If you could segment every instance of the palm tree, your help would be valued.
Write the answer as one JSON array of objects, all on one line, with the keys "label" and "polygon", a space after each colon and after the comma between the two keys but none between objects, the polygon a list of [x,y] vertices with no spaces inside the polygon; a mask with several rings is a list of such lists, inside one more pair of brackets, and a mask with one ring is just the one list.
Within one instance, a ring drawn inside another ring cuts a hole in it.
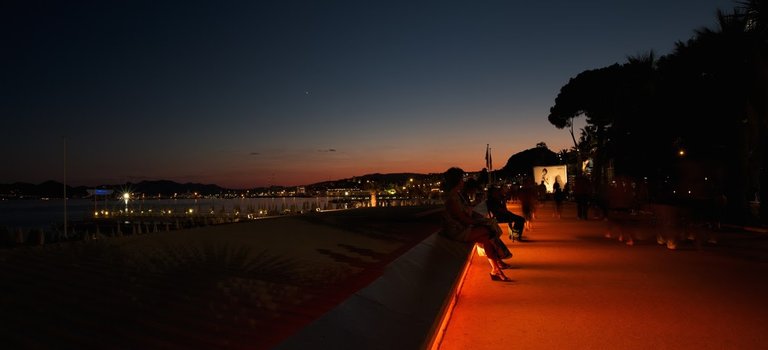
[{"label": "palm tree", "polygon": [[[752,126],[752,132],[749,136],[755,152],[754,157],[759,170],[756,175],[761,201],[768,201],[768,184],[764,183],[768,176],[768,98],[765,98],[768,94],[768,3],[760,0],[739,1],[739,8],[744,18],[744,30],[749,38],[749,43],[751,47],[750,54],[752,85],[751,93],[749,97],[749,107],[747,111],[747,123]],[[762,222],[768,222],[768,206],[760,205],[760,217]]]},{"label": "palm tree", "polygon": [[647,53],[631,57],[621,67],[621,79],[622,83],[617,95],[615,104],[617,110],[608,135],[608,147],[605,155],[610,161],[615,173],[639,177],[647,175],[646,171],[657,159],[648,152],[648,140],[653,140],[657,132],[654,127],[658,121],[651,123],[658,114],[656,103],[657,67],[657,60],[653,51]]},{"label": "palm tree", "polygon": [[715,174],[722,174],[719,184],[727,193],[731,203],[737,203],[740,213],[746,213],[746,206],[754,189],[759,188],[764,192],[767,165],[766,154],[766,104],[768,73],[765,57],[766,47],[765,32],[754,18],[760,18],[756,11],[743,8],[738,8],[729,13],[718,11],[717,15],[718,25],[716,29],[704,28],[696,30],[694,37],[686,42],[678,42],[673,53],[659,60],[660,92],[661,104],[667,107],[659,114],[667,125],[657,139],[669,143],[672,139],[675,145],[687,147],[691,151],[689,155],[699,163],[709,163],[704,168]]},{"label": "palm tree", "polygon": [[[768,22],[765,1],[749,0],[731,12],[717,11],[717,28],[702,28],[694,31],[694,36],[686,42],[677,42],[672,54],[656,59],[653,53],[628,58],[626,63],[582,72],[562,86],[548,117],[549,122],[559,129],[568,127],[581,160],[586,157],[588,150],[594,151],[595,184],[599,185],[609,166],[624,174],[653,177],[663,181],[677,169],[677,181],[703,181],[698,171],[678,168],[684,163],[696,163],[696,169],[708,169],[707,181],[716,180],[727,193],[731,203],[738,203],[743,214],[753,189],[759,189],[762,199],[768,200],[768,120]],[[587,128],[583,129],[581,140],[577,143],[573,128],[574,119],[586,116]],[[689,150],[685,162],[675,156],[682,147]],[[761,206],[762,221],[768,221],[768,206]]]}]

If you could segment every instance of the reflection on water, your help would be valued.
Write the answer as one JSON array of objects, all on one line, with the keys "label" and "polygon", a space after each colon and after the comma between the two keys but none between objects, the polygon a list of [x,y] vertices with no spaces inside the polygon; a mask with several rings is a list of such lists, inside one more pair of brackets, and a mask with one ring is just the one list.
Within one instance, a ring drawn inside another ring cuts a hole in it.
[{"label": "reflection on water", "polygon": [[[77,221],[93,218],[97,212],[101,215],[125,215],[126,210],[133,215],[158,215],[162,213],[176,215],[188,213],[205,214],[241,213],[276,212],[297,212],[311,210],[316,208],[327,209],[332,206],[332,198],[308,198],[282,197],[280,198],[249,198],[227,199],[149,199],[129,201],[127,205],[122,201],[114,200],[106,201],[102,200],[96,201],[85,199],[72,199],[68,200],[66,209],[68,221]],[[65,215],[64,200],[59,198],[54,200],[24,200],[0,201],[0,226],[19,227],[46,227],[64,222]]]}]

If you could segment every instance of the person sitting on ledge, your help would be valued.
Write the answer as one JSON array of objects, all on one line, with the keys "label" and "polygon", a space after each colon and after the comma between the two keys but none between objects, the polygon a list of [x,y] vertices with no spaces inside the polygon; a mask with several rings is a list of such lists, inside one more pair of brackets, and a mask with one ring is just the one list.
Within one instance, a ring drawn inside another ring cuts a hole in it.
[{"label": "person sitting on ledge", "polygon": [[525,218],[513,213],[507,209],[504,197],[500,187],[493,186],[488,189],[488,197],[486,201],[488,210],[495,219],[500,223],[507,223],[509,227],[509,238],[514,241],[516,235],[518,241],[522,241],[523,232],[525,225]]},{"label": "person sitting on ledge", "polygon": [[[497,250],[492,241],[496,236],[497,223],[493,220],[472,215],[472,207],[466,205],[462,197],[462,191],[464,184],[464,170],[457,167],[451,167],[444,174],[443,188],[445,195],[445,208],[442,234],[448,238],[462,242],[475,243],[481,246],[484,250],[491,266],[490,278],[495,281],[502,281],[507,282],[512,281],[503,273],[502,269],[505,264],[497,254]],[[496,225],[496,229],[490,226]]]}]

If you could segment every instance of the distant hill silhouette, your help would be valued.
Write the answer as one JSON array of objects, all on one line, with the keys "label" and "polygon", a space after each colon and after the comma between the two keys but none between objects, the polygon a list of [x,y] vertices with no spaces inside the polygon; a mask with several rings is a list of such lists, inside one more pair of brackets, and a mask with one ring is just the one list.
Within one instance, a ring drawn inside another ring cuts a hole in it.
[{"label": "distant hill silhouette", "polygon": [[[127,184],[128,188],[132,191],[142,193],[148,196],[157,196],[155,195],[167,196],[197,193],[203,195],[207,195],[218,194],[229,190],[213,184],[186,183],[182,184],[167,180],[157,180],[153,181],[144,181],[134,184]],[[126,186],[121,186],[122,188]]]},{"label": "distant hill silhouette", "polygon": [[532,168],[536,166],[560,164],[557,154],[546,147],[536,147],[520,152],[511,156],[502,170],[505,175],[511,177],[516,177],[519,175],[532,176]]},{"label": "distant hill silhouette", "polygon": [[[67,187],[67,196],[71,198],[81,198],[89,196],[87,190],[95,188],[113,190],[117,193],[125,190],[150,196],[170,197],[174,195],[183,196],[196,193],[202,196],[213,195],[241,190],[228,189],[214,184],[186,183],[179,183],[168,180],[154,180],[116,185],[112,185]],[[412,178],[418,181],[431,180],[439,180],[442,176],[442,172],[429,174],[411,173],[391,173],[387,174],[375,173],[343,179],[315,183],[306,185],[307,190],[322,190],[332,188],[350,188],[354,187],[365,188],[367,183],[374,183],[377,187],[393,184],[403,184]],[[536,147],[518,153],[511,156],[503,168],[493,172],[508,177],[515,177],[519,174],[530,175],[533,166],[544,165],[560,164],[557,154],[546,147]],[[55,181],[48,181],[38,184],[19,182],[8,184],[0,184],[0,198],[38,198],[42,197],[57,198],[63,198],[63,184]],[[283,186],[274,186],[280,188]]]},{"label": "distant hill silhouette", "polygon": [[[10,184],[0,184],[0,196],[5,197],[31,197],[38,198],[42,197],[59,198],[63,197],[64,188],[63,184],[55,181],[47,181],[39,184],[35,184],[22,182],[18,182]],[[70,196],[75,195],[81,191],[67,185],[67,195]],[[87,194],[83,189],[81,194]]]}]

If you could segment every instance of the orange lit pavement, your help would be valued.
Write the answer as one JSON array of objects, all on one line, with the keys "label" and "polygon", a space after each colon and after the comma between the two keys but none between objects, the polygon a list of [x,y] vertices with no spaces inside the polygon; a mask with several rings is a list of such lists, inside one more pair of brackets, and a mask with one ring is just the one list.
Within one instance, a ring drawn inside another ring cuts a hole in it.
[{"label": "orange lit pavement", "polygon": [[[489,265],[484,257],[474,256],[465,281],[439,347],[440,350],[494,349],[768,349],[768,235],[733,231],[718,233],[718,244],[681,243],[675,251],[655,243],[655,232],[641,232],[645,237],[629,247],[615,239],[605,238],[605,221],[580,221],[575,218],[575,208],[572,203],[566,205],[562,219],[553,219],[550,201],[539,210],[533,230],[525,233],[531,242],[521,243],[505,240],[515,256],[508,260],[514,267],[504,272],[515,281],[509,283],[490,281]],[[513,211],[519,213],[518,207],[510,206]]]}]

